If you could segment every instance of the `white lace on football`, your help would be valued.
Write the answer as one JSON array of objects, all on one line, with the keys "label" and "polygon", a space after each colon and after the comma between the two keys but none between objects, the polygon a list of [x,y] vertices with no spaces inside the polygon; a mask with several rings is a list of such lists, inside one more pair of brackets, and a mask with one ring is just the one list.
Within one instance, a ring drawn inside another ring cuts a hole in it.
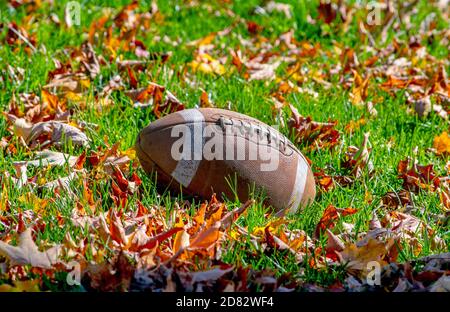
[{"label": "white lace on football", "polygon": [[269,144],[271,144],[272,140],[284,151],[286,150],[287,142],[287,138],[279,133],[274,132],[274,130],[269,127],[264,127],[259,124],[253,124],[247,121],[247,122],[239,119],[237,120],[232,119],[221,116],[218,120],[218,123],[225,132],[225,126],[232,126],[240,130],[241,135],[247,134],[252,137],[255,132],[260,140],[266,139]]}]

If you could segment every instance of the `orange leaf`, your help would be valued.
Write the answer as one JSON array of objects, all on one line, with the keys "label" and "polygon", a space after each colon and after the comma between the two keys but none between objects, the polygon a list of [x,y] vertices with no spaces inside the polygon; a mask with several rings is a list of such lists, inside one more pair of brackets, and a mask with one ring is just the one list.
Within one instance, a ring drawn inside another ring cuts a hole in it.
[{"label": "orange leaf", "polygon": [[140,249],[151,249],[155,247],[156,245],[169,238],[176,233],[183,230],[183,227],[176,227],[150,238],[144,245],[140,246],[139,250]]},{"label": "orange leaf", "polygon": [[322,216],[322,217],[316,227],[315,234],[317,238],[321,236],[319,235],[325,231],[325,230],[334,228],[335,224],[335,222],[341,217],[339,216],[344,216],[351,215],[357,212],[357,209],[352,208],[338,209],[332,205],[330,204],[325,210]]},{"label": "orange leaf", "polygon": [[184,230],[183,231],[179,231],[176,235],[175,240],[174,238],[173,248],[174,254],[175,254],[181,250],[189,246],[190,242],[190,237],[188,233]]},{"label": "orange leaf", "polygon": [[125,246],[128,244],[128,239],[127,239],[123,225],[120,219],[117,215],[112,209],[109,214],[110,218],[110,223],[109,228],[110,234],[112,239],[119,243],[120,245]]},{"label": "orange leaf", "polygon": [[201,232],[193,239],[190,245],[190,248],[209,248],[211,245],[215,244],[220,237],[220,228],[221,224],[220,222],[216,222],[215,224]]},{"label": "orange leaf", "polygon": [[435,148],[438,155],[449,155],[450,153],[450,137],[446,131],[445,131],[440,135],[435,137],[433,141],[433,147]]}]

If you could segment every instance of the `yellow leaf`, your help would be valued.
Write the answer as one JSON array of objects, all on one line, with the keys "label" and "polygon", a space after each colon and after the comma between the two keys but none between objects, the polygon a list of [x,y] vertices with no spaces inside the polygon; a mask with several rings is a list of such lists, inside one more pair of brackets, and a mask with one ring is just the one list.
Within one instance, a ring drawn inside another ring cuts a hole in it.
[{"label": "yellow leaf", "polygon": [[252,234],[256,236],[264,236],[265,234],[265,228],[268,227],[270,232],[274,233],[278,232],[278,228],[283,225],[288,223],[289,221],[285,219],[280,218],[273,221],[271,221],[267,224],[261,227],[255,227]]},{"label": "yellow leaf", "polygon": [[87,88],[91,87],[90,86],[90,80],[88,79],[81,79],[80,82],[81,85]]},{"label": "yellow leaf", "polygon": [[127,156],[132,160],[134,160],[136,157],[136,151],[134,148],[130,148],[126,150],[121,153]]},{"label": "yellow leaf", "polygon": [[54,113],[55,111],[58,106],[58,99],[56,95],[52,94],[44,89],[42,89],[41,93],[43,105],[44,103],[48,108],[49,113]]},{"label": "yellow leaf", "polygon": [[82,95],[71,91],[68,91],[65,95],[67,99],[75,102],[81,101],[83,97],[81,96]]},{"label": "yellow leaf", "polygon": [[450,154],[450,137],[447,132],[444,131],[441,135],[435,137],[433,142],[433,146],[436,150],[438,155]]},{"label": "yellow leaf", "polygon": [[189,65],[194,71],[194,72],[199,71],[208,74],[215,74],[222,75],[226,73],[225,67],[217,60],[205,53],[201,54],[199,54],[194,61],[190,62]]},{"label": "yellow leaf", "polygon": [[34,279],[36,280],[16,281],[14,282],[14,286],[6,284],[0,285],[0,292],[40,292],[39,285],[39,279]]},{"label": "yellow leaf", "polygon": [[0,211],[4,211],[7,210],[8,204],[8,194],[7,189],[5,184],[3,184],[2,192],[0,194]]},{"label": "yellow leaf", "polygon": [[206,37],[187,43],[187,46],[198,46],[207,45],[211,44],[214,39],[215,39],[217,33],[213,32],[209,34]]},{"label": "yellow leaf", "polygon": [[370,238],[365,245],[349,244],[344,250],[338,253],[340,257],[342,263],[346,263],[346,269],[362,276],[364,276],[368,273],[367,269],[368,265],[372,262],[377,262],[382,267],[387,264],[385,259],[388,258],[392,248],[395,248],[395,241],[393,238],[385,242]]},{"label": "yellow leaf", "polygon": [[46,208],[48,203],[48,199],[42,199],[38,197],[33,193],[31,192],[27,192],[29,193],[23,194],[18,198],[19,203],[30,205],[32,206],[32,210],[37,213],[41,213],[45,215],[46,213],[45,207]]},{"label": "yellow leaf", "polygon": [[350,97],[352,104],[356,106],[363,106],[368,94],[368,84],[370,77],[369,75],[366,79],[364,79],[355,71],[353,71],[354,75],[354,84]]}]

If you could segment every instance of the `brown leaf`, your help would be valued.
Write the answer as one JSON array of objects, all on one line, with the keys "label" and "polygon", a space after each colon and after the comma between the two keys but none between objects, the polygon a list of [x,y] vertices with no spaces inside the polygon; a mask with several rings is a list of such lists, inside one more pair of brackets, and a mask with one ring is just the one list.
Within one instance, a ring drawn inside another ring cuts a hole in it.
[{"label": "brown leaf", "polygon": [[82,94],[88,90],[90,85],[90,81],[88,77],[81,73],[71,74],[73,73],[66,73],[68,74],[57,75],[46,85],[42,87],[47,90],[54,90],[59,93],[64,94],[73,98],[74,97],[79,94]]},{"label": "brown leaf", "polygon": [[326,2],[324,1],[320,1],[318,8],[319,15],[319,19],[324,21],[327,24],[329,24],[335,20],[337,15],[337,9],[335,4],[330,1]]},{"label": "brown leaf", "polygon": [[87,71],[90,75],[91,79],[94,79],[100,72],[100,66],[99,61],[95,52],[91,44],[91,43],[87,42],[87,41],[82,44],[81,49],[83,57],[82,61],[81,62]]},{"label": "brown leaf", "polygon": [[251,21],[247,21],[247,28],[248,32],[252,35],[255,35],[262,31],[263,27],[259,25],[255,22]]},{"label": "brown leaf", "polygon": [[370,150],[368,146],[370,133],[365,133],[363,140],[360,147],[349,146],[346,154],[346,158],[343,163],[343,167],[347,168],[352,170],[352,175],[356,178],[360,178],[366,168],[370,175],[374,168],[372,162],[370,159]]},{"label": "brown leaf", "polygon": [[177,253],[182,251],[188,247],[189,247],[190,243],[190,237],[188,233],[184,230],[182,230],[177,233],[174,240],[173,249],[174,254],[178,254]]},{"label": "brown leaf", "polygon": [[439,179],[434,171],[432,164],[426,165],[420,165],[413,161],[409,157],[405,160],[400,161],[397,168],[399,176],[398,177],[403,180],[403,187],[407,190],[416,193],[421,189],[430,190],[434,190],[440,183]]},{"label": "brown leaf", "polygon": [[311,150],[326,148],[332,148],[338,144],[340,139],[340,134],[335,128],[338,122],[331,122],[325,123],[313,121],[310,117],[302,117],[294,106],[289,105],[292,115],[292,116],[288,123],[290,130],[295,134],[296,142],[303,144],[308,143]]},{"label": "brown leaf", "polygon": [[394,208],[403,207],[409,204],[411,204],[411,197],[410,192],[409,192],[405,190],[402,190],[398,192],[389,192],[384,195],[381,199],[383,205],[389,208]]},{"label": "brown leaf", "polygon": [[332,233],[329,229],[326,229],[327,240],[327,244],[326,246],[327,252],[334,251],[340,251],[344,250],[345,246],[343,241],[338,237]]},{"label": "brown leaf", "polygon": [[195,272],[190,274],[192,278],[192,283],[201,282],[211,282],[215,281],[224,275],[233,270],[233,267],[229,267],[231,268],[225,269],[215,268],[207,271],[203,271]]}]

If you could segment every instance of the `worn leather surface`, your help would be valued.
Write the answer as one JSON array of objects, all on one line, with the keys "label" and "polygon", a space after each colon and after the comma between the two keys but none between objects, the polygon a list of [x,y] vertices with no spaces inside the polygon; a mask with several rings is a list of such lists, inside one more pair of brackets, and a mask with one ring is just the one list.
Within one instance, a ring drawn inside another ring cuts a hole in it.
[{"label": "worn leather surface", "polygon": [[[314,178],[310,168],[301,152],[289,141],[285,138],[281,141],[288,144],[278,144],[264,139],[254,140],[255,136],[242,131],[242,125],[252,125],[258,129],[265,129],[269,128],[271,133],[282,136],[278,131],[251,117],[231,111],[212,108],[196,109],[204,116],[203,126],[213,126],[215,134],[223,136],[223,142],[228,136],[228,144],[234,144],[239,137],[238,144],[245,145],[245,160],[236,160],[236,156],[231,160],[201,160],[194,176],[187,187],[183,187],[171,176],[179,162],[172,157],[171,151],[173,144],[180,138],[171,136],[172,128],[177,125],[185,125],[186,121],[179,112],[173,113],[155,121],[141,131],[136,142],[137,155],[143,168],[147,172],[157,171],[158,177],[158,182],[168,186],[173,191],[177,192],[182,189],[184,193],[195,195],[208,199],[214,192],[220,199],[224,196],[233,200],[237,195],[241,201],[247,200],[252,189],[265,193],[267,198],[266,204],[270,205],[278,211],[289,209],[296,211],[298,207],[289,207],[292,203],[293,194],[302,190],[294,190],[298,164],[303,163],[306,168],[306,173],[303,192],[300,203],[300,208],[304,207],[314,199],[316,192]],[[273,171],[261,171],[261,165],[268,162],[260,159],[249,160],[250,153],[257,153],[257,149],[262,147],[274,149],[279,161],[277,169]],[[220,117],[230,121],[234,124],[225,126],[229,132],[225,132],[219,121]],[[230,181],[235,187],[230,187]]]}]

